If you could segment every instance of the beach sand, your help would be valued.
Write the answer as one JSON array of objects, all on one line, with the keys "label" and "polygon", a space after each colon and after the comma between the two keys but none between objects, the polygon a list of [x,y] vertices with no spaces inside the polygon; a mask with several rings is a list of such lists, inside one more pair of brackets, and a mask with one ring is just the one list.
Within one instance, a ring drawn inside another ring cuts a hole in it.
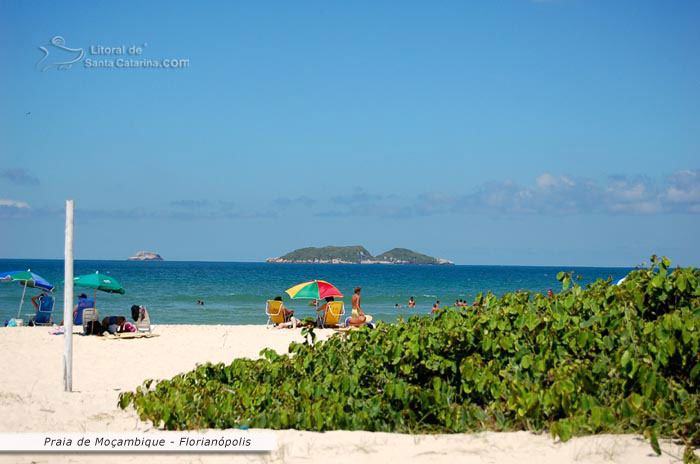
[{"label": "beach sand", "polygon": [[[290,341],[303,341],[300,330],[268,329],[263,326],[155,326],[156,338],[124,340],[74,336],[73,393],[63,393],[62,364],[64,337],[49,335],[49,328],[0,328],[0,433],[29,432],[128,432],[154,430],[149,423],[141,422],[133,410],[122,411],[116,406],[119,392],[133,390],[146,379],[168,378],[207,362],[229,362],[236,357],[258,358],[261,348],[270,348],[285,354]],[[127,463],[148,459],[152,462],[255,462],[326,463],[412,462],[449,463],[458,462],[481,463],[593,463],[614,462],[655,463],[678,462],[670,455],[655,456],[648,443],[639,435],[601,435],[575,438],[566,443],[552,440],[548,434],[538,435],[526,432],[441,435],[411,435],[341,431],[321,433],[288,430],[275,432],[279,448],[271,453],[244,455],[230,454],[56,454],[0,454],[1,463],[82,463],[86,462]],[[682,448],[664,440],[661,449],[682,457]],[[319,340],[328,337],[333,331],[319,330]]]}]

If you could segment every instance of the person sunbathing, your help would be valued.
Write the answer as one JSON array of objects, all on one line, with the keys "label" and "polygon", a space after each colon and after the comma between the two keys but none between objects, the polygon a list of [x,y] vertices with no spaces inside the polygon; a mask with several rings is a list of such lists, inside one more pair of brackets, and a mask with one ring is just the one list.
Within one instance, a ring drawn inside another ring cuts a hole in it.
[{"label": "person sunbathing", "polygon": [[[291,310],[285,307],[283,302],[280,307],[282,311],[285,322],[276,325],[277,328],[293,328],[301,326],[301,322],[293,316],[294,314],[294,310]],[[282,297],[280,296],[274,297],[274,301],[278,301],[282,302]]]},{"label": "person sunbathing", "polygon": [[121,316],[111,316],[105,317],[102,321],[102,325],[108,332],[112,334],[124,332],[124,327],[127,321],[125,317]]},{"label": "person sunbathing", "polygon": [[361,301],[360,294],[362,288],[358,287],[354,289],[354,293],[352,297],[352,314],[347,323],[349,327],[359,327],[365,324],[366,318],[364,313],[361,308]]},{"label": "person sunbathing", "polygon": [[325,317],[325,312],[327,309],[330,302],[334,301],[334,297],[330,296],[331,297],[327,297],[323,300],[326,302],[317,308],[318,313],[321,317]]}]

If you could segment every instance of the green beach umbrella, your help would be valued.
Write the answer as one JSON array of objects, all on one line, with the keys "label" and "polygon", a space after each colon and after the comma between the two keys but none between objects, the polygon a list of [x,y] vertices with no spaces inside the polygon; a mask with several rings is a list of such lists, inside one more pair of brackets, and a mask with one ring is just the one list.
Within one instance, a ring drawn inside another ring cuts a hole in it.
[{"label": "green beach umbrella", "polygon": [[74,286],[83,287],[95,289],[95,302],[96,298],[97,290],[103,291],[109,293],[114,293],[125,294],[125,290],[115,278],[96,272],[93,274],[87,274],[74,277]]}]

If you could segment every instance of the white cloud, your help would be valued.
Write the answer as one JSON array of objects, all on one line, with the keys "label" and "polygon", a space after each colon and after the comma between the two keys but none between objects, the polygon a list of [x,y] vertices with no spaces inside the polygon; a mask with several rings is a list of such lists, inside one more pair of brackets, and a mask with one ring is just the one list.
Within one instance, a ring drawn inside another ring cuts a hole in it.
[{"label": "white cloud", "polygon": [[4,199],[0,199],[0,206],[22,209],[27,209],[31,207],[28,203],[20,201],[8,200]]},{"label": "white cloud", "polygon": [[613,215],[626,214],[640,214],[644,215],[664,213],[700,214],[700,170],[691,171],[687,170],[674,173],[662,182],[643,177],[611,176],[602,181],[545,173],[535,177],[533,183],[522,185],[510,180],[490,182],[478,186],[473,193],[463,194],[441,193],[425,193],[412,198],[376,195],[360,189],[349,195],[332,198],[333,203],[343,208],[319,215],[403,217],[430,216],[444,214],[468,214],[563,215],[596,213]]},{"label": "white cloud", "polygon": [[663,211],[663,205],[659,198],[658,189],[650,179],[644,178],[629,179],[624,176],[614,176],[609,178],[604,191],[604,200],[603,205],[608,212],[619,213],[649,214]]},{"label": "white cloud", "polygon": [[660,197],[665,204],[672,210],[676,211],[688,210],[695,213],[700,213],[700,170],[683,170],[675,173],[668,178],[668,185],[662,193]]},{"label": "white cloud", "polygon": [[539,189],[545,190],[549,189],[567,187],[572,187],[576,185],[576,182],[570,178],[566,176],[554,176],[548,173],[544,173],[535,179],[535,187]]}]

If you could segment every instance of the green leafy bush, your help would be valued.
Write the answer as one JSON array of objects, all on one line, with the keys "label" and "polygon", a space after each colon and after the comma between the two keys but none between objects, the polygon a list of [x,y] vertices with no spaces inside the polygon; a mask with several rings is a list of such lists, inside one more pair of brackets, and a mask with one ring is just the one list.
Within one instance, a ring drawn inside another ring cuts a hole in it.
[{"label": "green leafy bush", "polygon": [[443,310],[434,317],[413,317],[393,325],[379,324],[375,330],[363,329],[331,337],[326,342],[312,343],[313,331],[306,331],[307,343],[290,345],[288,356],[264,349],[259,360],[235,359],[231,364],[203,365],[190,372],[158,383],[149,380],[135,391],[121,394],[120,407],[134,406],[142,418],[167,429],[229,428],[238,426],[325,431],[334,429],[397,432],[461,432],[487,430],[549,430],[564,441],[578,434],[633,432],[644,433],[658,452],[657,435],[683,440],[689,447],[700,445],[700,273],[693,269],[670,269],[670,261],[653,257],[651,268],[635,271],[619,286],[600,280],[584,288],[574,284],[570,273],[559,273],[563,291],[552,298],[526,292],[478,295],[476,307]]}]

